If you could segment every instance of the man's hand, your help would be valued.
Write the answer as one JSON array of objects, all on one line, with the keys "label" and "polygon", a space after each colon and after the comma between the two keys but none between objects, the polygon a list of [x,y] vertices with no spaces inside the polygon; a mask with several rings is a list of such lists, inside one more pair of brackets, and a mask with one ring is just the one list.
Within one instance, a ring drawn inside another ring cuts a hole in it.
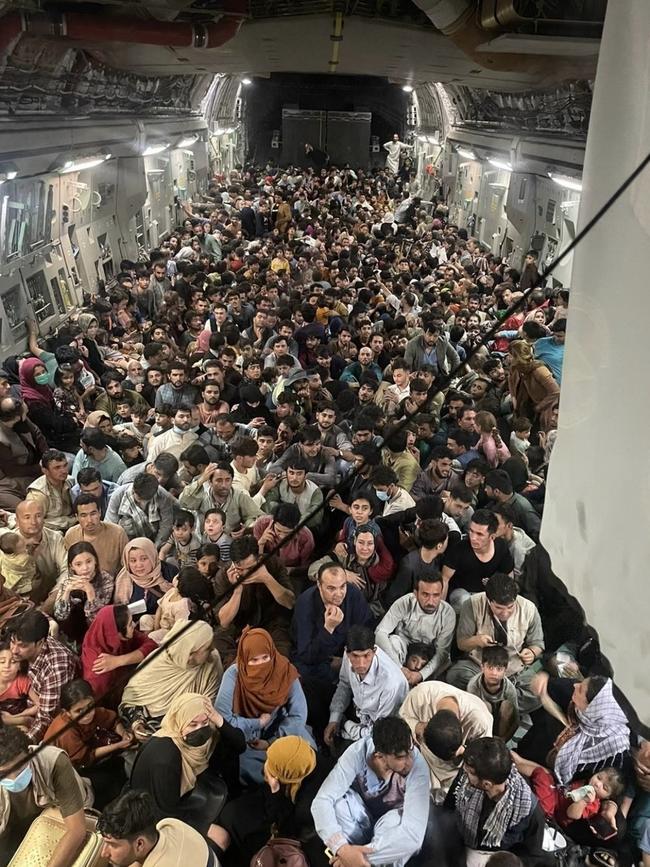
[{"label": "man's hand", "polygon": [[347,844],[338,849],[334,863],[334,865],[340,865],[340,867],[371,867],[366,855],[373,851],[372,847],[366,846],[359,846]]},{"label": "man's hand", "polygon": [[326,457],[334,457],[334,458],[338,457],[339,450],[333,447],[322,446],[321,451]]},{"label": "man's hand", "polygon": [[344,620],[344,613],[340,607],[333,605],[327,605],[325,609],[324,626],[325,630],[332,634],[335,630]]},{"label": "man's hand", "polygon": [[342,511],[347,511],[347,506],[343,501],[339,494],[335,494],[328,499],[328,504],[333,508],[338,509]]},{"label": "man's hand", "polygon": [[528,648],[524,648],[518,654],[523,664],[527,666],[533,664],[535,660],[535,655],[533,651]]},{"label": "man's hand", "polygon": [[209,463],[199,477],[197,481],[202,484],[210,480],[217,467],[217,463]]},{"label": "man's hand", "polygon": [[344,542],[340,542],[335,545],[334,552],[335,556],[342,562],[347,557],[348,551],[346,544]]},{"label": "man's hand", "polygon": [[358,589],[362,591],[365,589],[365,583],[363,578],[355,573],[349,570],[345,570],[346,577],[346,581],[354,586]]},{"label": "man's hand", "polygon": [[268,542],[274,543],[273,526],[273,522],[271,522],[266,528],[260,537],[258,541],[258,548],[261,554],[265,549]]},{"label": "man's hand", "polygon": [[264,495],[277,486],[281,479],[281,475],[273,473],[269,473],[263,480],[260,488],[260,492]]},{"label": "man's hand", "polygon": [[247,426],[252,427],[257,429],[267,424],[266,420],[262,417],[256,417],[249,421]]},{"label": "man's hand", "polygon": [[232,539],[236,539],[242,537],[246,531],[246,527],[242,525],[239,529],[235,529],[231,530],[229,534]]},{"label": "man's hand", "polygon": [[486,634],[479,633],[475,638],[476,644],[479,647],[485,647],[492,646],[496,644],[494,638]]},{"label": "man's hand", "polygon": [[226,571],[226,575],[228,580],[230,584],[237,585],[239,581],[239,572],[234,564],[231,564]]},{"label": "man's hand", "polygon": [[423,722],[416,723],[415,732],[415,737],[418,742],[422,742],[423,737],[425,729],[427,724]]},{"label": "man's hand", "polygon": [[338,730],[339,726],[339,722],[331,722],[325,727],[323,736],[325,744],[328,746],[332,745],[334,737]]}]

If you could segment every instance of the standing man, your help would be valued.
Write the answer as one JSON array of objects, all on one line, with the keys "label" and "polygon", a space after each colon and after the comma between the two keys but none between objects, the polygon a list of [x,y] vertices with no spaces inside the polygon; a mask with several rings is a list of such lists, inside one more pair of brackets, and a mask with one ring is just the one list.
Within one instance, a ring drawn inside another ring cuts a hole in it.
[{"label": "standing man", "polygon": [[400,141],[398,133],[395,133],[390,141],[383,143],[383,149],[387,152],[386,165],[386,170],[390,175],[397,176],[399,172],[401,155],[403,151],[410,151],[414,147]]}]

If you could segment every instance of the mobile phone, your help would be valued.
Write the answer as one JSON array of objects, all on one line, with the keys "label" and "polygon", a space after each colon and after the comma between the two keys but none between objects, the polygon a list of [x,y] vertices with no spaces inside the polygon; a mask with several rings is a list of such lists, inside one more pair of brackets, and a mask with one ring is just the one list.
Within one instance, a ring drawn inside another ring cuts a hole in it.
[{"label": "mobile phone", "polygon": [[619,832],[602,816],[598,814],[589,819],[589,827],[600,839],[607,840],[614,836]]}]

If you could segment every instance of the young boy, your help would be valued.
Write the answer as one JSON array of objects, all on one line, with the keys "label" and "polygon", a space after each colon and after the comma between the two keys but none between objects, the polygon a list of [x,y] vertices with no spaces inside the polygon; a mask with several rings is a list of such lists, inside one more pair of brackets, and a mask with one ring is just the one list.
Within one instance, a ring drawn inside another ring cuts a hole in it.
[{"label": "young boy", "polygon": [[148,413],[140,407],[133,407],[131,411],[131,421],[118,426],[117,430],[123,431],[134,437],[138,442],[141,445],[151,430],[151,426],[146,421]]},{"label": "young boy", "polygon": [[112,421],[116,424],[122,424],[131,422],[131,416],[133,405],[132,399],[128,396],[124,396],[119,398],[116,405],[117,411]]},{"label": "young boy", "polygon": [[524,417],[515,417],[512,424],[513,428],[510,438],[510,451],[515,456],[520,456],[525,459],[526,453],[530,446],[530,435],[532,426],[530,421]]},{"label": "young boy", "polygon": [[197,552],[196,566],[202,575],[212,580],[217,573],[221,559],[219,545],[208,543],[202,545]]},{"label": "young boy", "polygon": [[410,644],[407,649],[407,654],[404,665],[409,671],[416,672],[421,671],[424,667],[433,657],[434,649],[431,645],[427,645],[423,643],[415,642]]},{"label": "young boy", "polygon": [[118,435],[117,444],[117,449],[124,462],[127,467],[131,467],[143,462],[143,456],[140,442],[133,435],[126,433],[122,433]]},{"label": "young boy", "polygon": [[219,509],[208,509],[205,514],[204,519],[202,540],[204,544],[208,543],[218,546],[220,554],[220,560],[226,563],[230,563],[230,547],[233,539],[224,533],[225,517],[225,513]]},{"label": "young boy", "polygon": [[519,723],[519,710],[516,689],[510,680],[505,677],[509,659],[507,649],[500,645],[491,645],[483,648],[481,655],[481,673],[473,677],[469,682],[466,689],[467,692],[480,698],[486,703],[494,718],[494,734],[507,741],[514,735]]},{"label": "young boy", "polygon": [[373,506],[368,494],[361,491],[353,496],[349,506],[347,506],[337,494],[329,502],[330,505],[343,511],[347,512],[348,516],[345,520],[337,538],[339,543],[350,544],[358,527],[368,524],[378,529],[372,518]]},{"label": "young boy", "polygon": [[195,565],[197,558],[197,553],[201,546],[201,540],[195,533],[195,517],[193,513],[185,510],[181,510],[176,513],[173,525],[171,538],[160,548],[159,557],[161,562],[168,560],[177,565],[179,569]]}]

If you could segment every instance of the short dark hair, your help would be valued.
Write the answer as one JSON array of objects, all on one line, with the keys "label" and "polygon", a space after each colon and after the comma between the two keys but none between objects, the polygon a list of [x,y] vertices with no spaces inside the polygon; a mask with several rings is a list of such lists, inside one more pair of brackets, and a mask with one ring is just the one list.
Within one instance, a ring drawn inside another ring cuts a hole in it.
[{"label": "short dark hair", "polygon": [[298,453],[288,460],[286,467],[288,469],[303,471],[306,473],[310,471],[307,463],[303,457]]},{"label": "short dark hair", "polygon": [[501,738],[493,737],[483,737],[475,740],[467,745],[463,756],[463,762],[473,770],[480,780],[488,781],[497,785],[504,783],[508,779],[512,766],[512,759],[509,751],[505,743]]},{"label": "short dark hair", "polygon": [[252,555],[256,557],[260,554],[257,540],[252,535],[245,535],[232,541],[230,549],[230,557],[232,562],[240,562]]},{"label": "short dark hair", "polygon": [[473,500],[473,493],[461,482],[457,482],[452,488],[450,492],[450,496],[466,504],[471,504]]},{"label": "short dark hair", "polygon": [[498,523],[496,517],[493,512],[486,509],[480,509],[475,511],[471,518],[471,523],[480,524],[478,525],[486,526],[489,534],[495,534],[498,528]]},{"label": "short dark hair", "polygon": [[514,525],[516,521],[516,514],[512,506],[506,503],[499,503],[492,507],[491,510],[494,514],[500,516],[505,523],[513,524]]},{"label": "short dark hair", "polygon": [[442,575],[438,572],[433,570],[428,574],[418,574],[415,579],[414,585],[416,590],[420,584],[439,583],[443,583]]},{"label": "short dark hair", "polygon": [[107,447],[108,443],[104,434],[99,429],[90,427],[85,429],[81,432],[80,441],[86,446],[97,449],[103,449]]},{"label": "short dark hair", "polygon": [[300,436],[301,442],[306,443],[310,443],[312,444],[321,441],[321,433],[319,428],[315,425],[311,425],[304,428]]},{"label": "short dark hair", "polygon": [[242,437],[233,443],[230,450],[233,457],[239,456],[242,457],[252,457],[257,455],[258,448],[256,440],[255,440],[250,437]]},{"label": "short dark hair", "polygon": [[67,461],[66,455],[62,451],[51,448],[44,452],[41,458],[41,466],[46,469],[52,462],[58,462]]},{"label": "short dark hair", "polygon": [[463,735],[460,720],[451,710],[439,710],[428,722],[424,730],[424,741],[429,750],[436,756],[444,761],[449,761],[457,752],[463,741]]},{"label": "short dark hair", "polygon": [[216,466],[215,471],[220,471],[227,472],[234,479],[234,471],[230,463],[226,461],[219,461]]},{"label": "short dark hair", "polygon": [[373,485],[394,485],[398,484],[398,476],[392,468],[384,465],[380,465],[372,469],[370,476],[370,480]]},{"label": "short dark hair", "polygon": [[89,485],[98,482],[102,482],[101,472],[96,467],[84,467],[77,473],[77,483],[80,485]]},{"label": "short dark hair", "polygon": [[210,462],[210,458],[205,448],[198,443],[193,443],[180,454],[180,461],[186,461],[193,466],[205,465],[206,467]]},{"label": "short dark hair", "polygon": [[274,514],[274,522],[288,528],[293,529],[300,523],[301,517],[299,507],[294,503],[283,503],[281,502],[276,510]]},{"label": "short dark hair", "polygon": [[516,580],[511,576],[501,573],[495,573],[489,577],[485,585],[486,596],[488,600],[501,605],[509,605],[515,602],[518,594],[518,585]]},{"label": "short dark hair", "polygon": [[180,509],[174,512],[173,525],[174,527],[179,528],[189,524],[193,528],[196,520],[194,514],[190,511],[184,509]]},{"label": "short dark hair", "polygon": [[157,838],[156,825],[160,818],[153,798],[147,791],[129,790],[107,805],[104,809],[97,823],[97,831],[105,837],[120,839],[132,840],[141,834],[152,841]]},{"label": "short dark hair", "polygon": [[88,493],[82,492],[78,496],[74,504],[74,510],[76,514],[80,506],[94,504],[101,513],[101,505],[98,499],[92,495]]},{"label": "short dark hair", "polygon": [[17,726],[13,725],[3,726],[2,733],[2,738],[0,738],[0,766],[6,766],[14,762],[20,756],[28,753],[31,742],[26,733]]},{"label": "short dark hair", "polygon": [[372,736],[375,751],[382,754],[395,756],[403,753],[407,753],[411,750],[413,743],[411,731],[406,721],[398,716],[388,716],[376,720],[373,725]]},{"label": "short dark hair", "polygon": [[481,653],[481,663],[492,666],[507,669],[509,662],[509,655],[507,649],[501,645],[496,644],[483,647]]},{"label": "short dark hair", "polygon": [[151,500],[157,493],[159,485],[158,480],[151,474],[144,472],[136,476],[132,484],[132,490],[136,495],[146,501]]},{"label": "short dark hair", "polygon": [[446,438],[453,440],[459,447],[464,447],[468,452],[471,448],[473,443],[473,438],[470,432],[456,428],[449,431]]},{"label": "short dark hair", "polygon": [[422,520],[417,529],[417,538],[421,546],[428,549],[434,549],[448,538],[449,532],[448,526],[444,521],[433,518],[426,518]]},{"label": "short dark hair", "polygon": [[505,851],[500,851],[491,855],[486,863],[486,867],[523,867],[523,863],[520,858],[511,852]]},{"label": "short dark hair", "polygon": [[444,459],[453,460],[454,456],[450,449],[445,446],[438,446],[431,450],[430,457],[430,462],[437,461]]},{"label": "short dark hair", "polygon": [[513,493],[513,486],[511,478],[505,470],[500,470],[491,470],[487,475],[485,481],[485,485],[497,490],[506,495],[509,495]]},{"label": "short dark hair", "polygon": [[162,452],[153,460],[153,466],[162,473],[166,479],[170,478],[177,472],[179,465],[177,458],[172,453]]},{"label": "short dark hair", "polygon": [[32,644],[47,638],[49,631],[49,622],[46,616],[42,612],[35,610],[24,612],[12,629],[12,634],[15,639],[21,642]]},{"label": "short dark hair", "polygon": [[347,634],[346,647],[346,652],[361,651],[375,648],[375,634],[372,628],[358,624],[350,627]]}]

